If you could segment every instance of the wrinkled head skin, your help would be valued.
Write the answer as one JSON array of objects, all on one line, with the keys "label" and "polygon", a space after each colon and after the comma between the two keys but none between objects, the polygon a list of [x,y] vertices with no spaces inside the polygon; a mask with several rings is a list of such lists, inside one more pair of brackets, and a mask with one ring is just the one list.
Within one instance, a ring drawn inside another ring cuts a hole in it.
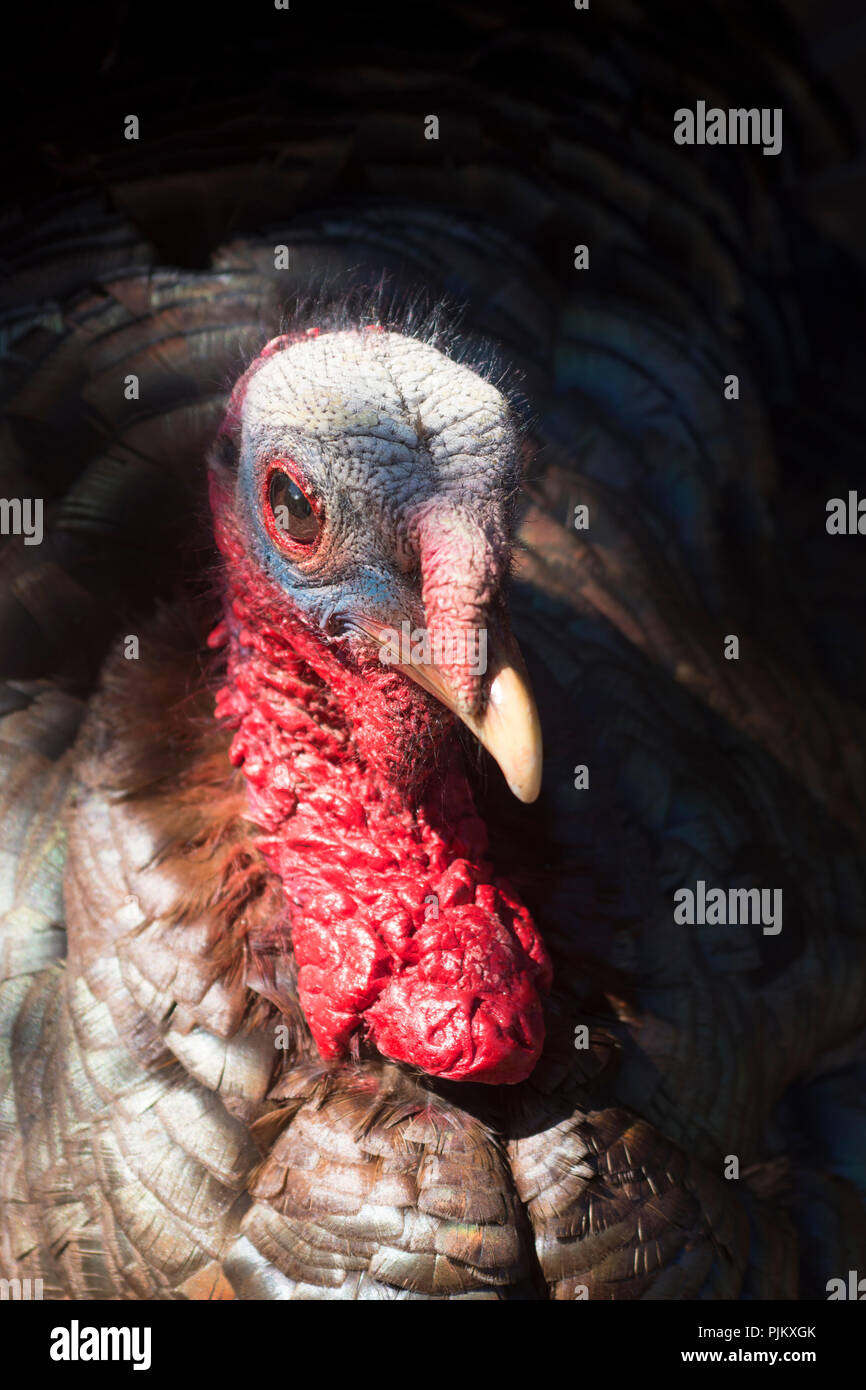
[{"label": "wrinkled head skin", "polygon": [[455,716],[490,750],[515,795],[528,802],[538,794],[541,761],[538,722],[524,667],[509,630],[503,594],[510,566],[514,505],[520,474],[518,442],[506,398],[488,380],[417,337],[374,327],[283,336],[270,342],[235,387],[210,463],[215,536],[223,558],[225,618],[211,641],[227,648],[227,674],[216,712],[235,730],[231,759],[246,775],[251,820],[261,828],[260,847],[284,885],[286,916],[265,939],[250,943],[258,962],[292,950],[303,1011],[322,1057],[337,1060],[362,1047],[444,1079],[513,1084],[530,1074],[545,1037],[540,997],[550,984],[550,965],[530,915],[485,858],[487,836],[474,808],[456,735]]}]

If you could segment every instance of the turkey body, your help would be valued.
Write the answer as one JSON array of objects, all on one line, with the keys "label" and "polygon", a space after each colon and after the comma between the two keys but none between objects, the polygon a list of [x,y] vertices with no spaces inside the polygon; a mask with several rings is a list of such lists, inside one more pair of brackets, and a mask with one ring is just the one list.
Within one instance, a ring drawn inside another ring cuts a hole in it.
[{"label": "turkey body", "polygon": [[[49,1297],[316,1299],[814,1298],[866,1257],[864,669],[857,540],[826,537],[824,500],[856,486],[857,354],[847,315],[861,283],[750,152],[676,150],[671,115],[723,74],[695,67],[686,81],[638,11],[624,4],[584,38],[501,27],[472,34],[473,66],[399,85],[375,66],[329,73],[337,114],[305,125],[226,123],[220,160],[178,147],[95,160],[101,191],[78,190],[45,211],[35,241],[6,233],[14,277],[5,320],[4,495],[45,497],[45,541],[4,551],[0,984],[0,1274],[42,1278]],[[299,1006],[292,950],[241,967],[244,940],[279,914],[279,889],[255,845],[242,778],[229,765],[230,734],[213,716],[217,568],[205,501],[204,459],[234,381],[288,316],[302,330],[371,313],[409,335],[442,333],[446,353],[494,356],[525,402],[519,533],[509,608],[538,699],[546,750],[542,797],[530,807],[511,799],[493,766],[476,758],[475,787],[492,854],[528,905],[554,965],[543,1054],[528,1079],[509,1087],[446,1082],[363,1051],[347,1062],[323,1062]],[[835,127],[791,55],[780,56],[730,22],[810,169],[843,162]],[[676,921],[674,893],[697,885],[782,891],[782,927]],[[845,286],[834,318],[805,273],[817,265]],[[433,89],[443,99],[439,145],[422,135]]]}]

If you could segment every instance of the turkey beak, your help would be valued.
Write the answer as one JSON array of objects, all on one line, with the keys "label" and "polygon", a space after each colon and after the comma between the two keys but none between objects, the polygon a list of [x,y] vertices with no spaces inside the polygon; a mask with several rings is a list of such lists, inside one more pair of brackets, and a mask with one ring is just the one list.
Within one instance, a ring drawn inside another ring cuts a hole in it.
[{"label": "turkey beak", "polygon": [[[394,665],[456,714],[498,764],[512,793],[523,803],[533,803],[539,795],[542,775],[542,742],[540,721],[528,674],[518,645],[505,619],[499,619],[495,628],[488,629],[487,670],[482,678],[487,698],[472,710],[439,666],[414,660],[394,661]],[[355,617],[356,624],[382,647],[391,639],[395,630],[363,618]]]},{"label": "turkey beak", "polygon": [[487,700],[480,714],[467,713],[453,698],[445,681],[434,692],[443,703],[454,711],[498,764],[512,793],[523,803],[533,803],[540,793],[542,772],[542,737],[539,717],[529,678],[519,646],[507,627],[492,643],[488,653]]}]

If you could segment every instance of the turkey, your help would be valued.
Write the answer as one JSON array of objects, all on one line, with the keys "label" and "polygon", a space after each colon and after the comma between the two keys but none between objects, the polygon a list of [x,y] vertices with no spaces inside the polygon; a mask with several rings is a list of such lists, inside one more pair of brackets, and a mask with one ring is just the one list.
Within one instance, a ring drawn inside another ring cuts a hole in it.
[{"label": "turkey", "polygon": [[[369,16],[262,11],[243,36],[197,32],[192,57],[116,13],[48,54],[48,93],[10,171],[22,193],[3,221],[2,358],[3,534],[0,947],[0,1277],[37,1279],[54,1299],[812,1299],[866,1260],[866,827],[862,543],[825,528],[826,500],[855,493],[860,481],[863,281],[856,141],[863,100],[845,65],[863,36],[829,10],[814,38],[797,5],[655,5],[620,0],[535,20],[528,6],[503,0],[488,10],[447,3],[432,33],[382,35]],[[782,152],[675,144],[673,112],[700,102],[783,111]],[[778,905],[769,916],[684,918],[675,904],[710,891]],[[71,69],[102,104],[90,119],[72,104]]]}]

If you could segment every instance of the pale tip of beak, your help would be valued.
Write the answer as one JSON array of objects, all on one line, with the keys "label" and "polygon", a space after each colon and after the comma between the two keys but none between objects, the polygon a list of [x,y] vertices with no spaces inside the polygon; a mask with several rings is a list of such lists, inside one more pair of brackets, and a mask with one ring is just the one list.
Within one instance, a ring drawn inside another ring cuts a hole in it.
[{"label": "pale tip of beak", "polygon": [[463,717],[464,721],[498,764],[512,793],[523,803],[533,803],[540,793],[542,773],[542,741],[539,717],[528,679],[524,672],[509,664],[500,668],[493,678],[489,689],[487,706],[480,717]]}]

